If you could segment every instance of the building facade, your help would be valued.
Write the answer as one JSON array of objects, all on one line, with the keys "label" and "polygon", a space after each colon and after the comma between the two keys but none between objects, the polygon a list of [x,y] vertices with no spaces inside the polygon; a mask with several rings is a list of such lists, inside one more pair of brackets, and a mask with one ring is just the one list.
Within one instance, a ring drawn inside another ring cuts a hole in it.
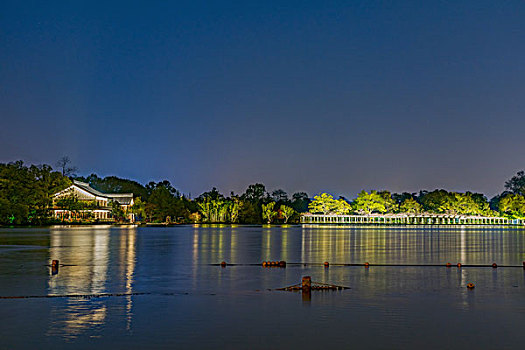
[{"label": "building facade", "polygon": [[108,194],[95,190],[86,183],[74,180],[71,186],[53,195],[53,209],[55,218],[65,220],[84,220],[105,221],[110,222],[115,221],[114,212],[115,206],[118,206],[122,211],[124,218],[131,222],[135,222],[135,217],[131,212],[131,208],[134,204],[133,193]]}]

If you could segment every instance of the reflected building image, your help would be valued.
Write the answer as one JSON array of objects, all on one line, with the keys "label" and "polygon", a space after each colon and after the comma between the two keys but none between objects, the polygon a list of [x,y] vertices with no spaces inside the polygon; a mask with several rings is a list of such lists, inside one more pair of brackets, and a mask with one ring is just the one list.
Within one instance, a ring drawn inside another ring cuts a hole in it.
[{"label": "reflected building image", "polygon": [[[136,260],[136,228],[115,229],[108,226],[96,226],[71,229],[52,228],[50,232],[50,256],[60,262],[59,274],[50,274],[48,282],[48,295],[85,295],[87,298],[58,298],[52,309],[50,334],[59,334],[66,337],[75,337],[81,334],[85,330],[104,325],[108,316],[107,311],[106,298],[90,298],[88,296],[109,293],[132,293]],[[132,296],[119,297],[119,302],[124,301],[123,309],[125,314],[126,328],[131,328],[132,306]]]}]

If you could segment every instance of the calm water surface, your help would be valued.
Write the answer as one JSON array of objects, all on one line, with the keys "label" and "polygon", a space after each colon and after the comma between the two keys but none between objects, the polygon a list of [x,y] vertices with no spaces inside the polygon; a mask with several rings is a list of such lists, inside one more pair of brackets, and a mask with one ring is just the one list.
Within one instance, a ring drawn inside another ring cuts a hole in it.
[{"label": "calm water surface", "polygon": [[[264,260],[285,260],[289,262],[332,263],[440,264],[444,263],[521,265],[525,258],[525,230],[481,227],[406,228],[402,227],[370,228],[233,227],[227,226],[205,227],[181,226],[169,228],[122,228],[100,227],[33,229],[0,229],[0,296],[35,296],[21,299],[0,299],[0,349],[27,348],[125,348],[230,349],[351,348],[399,349],[422,347],[436,349],[451,348],[520,349],[525,342],[525,272],[524,268],[389,267],[289,266],[285,269],[254,266],[209,266],[224,261],[242,264],[259,263]],[[298,283],[304,275],[310,275],[314,281],[333,283],[352,287],[346,291],[313,292],[310,299],[298,293],[267,290]],[[87,298],[70,297],[44,298],[39,297],[102,293],[149,293],[144,295],[111,296]],[[47,265],[56,258],[63,265],[54,276]],[[464,287],[470,282],[477,284],[473,291]]]}]

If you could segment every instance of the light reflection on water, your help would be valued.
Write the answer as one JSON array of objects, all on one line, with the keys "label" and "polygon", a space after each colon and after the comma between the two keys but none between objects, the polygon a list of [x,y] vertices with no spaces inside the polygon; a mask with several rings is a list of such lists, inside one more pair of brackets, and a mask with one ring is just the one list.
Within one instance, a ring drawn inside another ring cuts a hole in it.
[{"label": "light reflection on water", "polygon": [[[89,347],[84,339],[96,339],[104,346],[127,343],[129,347],[159,346],[169,344],[187,348],[237,347],[253,341],[252,348],[284,348],[303,344],[307,348],[324,345],[345,346],[348,334],[352,334],[355,344],[383,348],[417,347],[424,344],[423,336],[434,340],[437,348],[463,343],[465,339],[458,336],[441,339],[434,320],[455,327],[473,314],[474,332],[486,330],[490,321],[505,325],[508,337],[503,340],[482,335],[471,345],[504,347],[524,338],[518,327],[508,326],[525,322],[525,270],[516,268],[375,267],[307,266],[290,266],[284,269],[255,266],[231,266],[224,268],[209,265],[223,261],[240,264],[260,263],[265,260],[285,260],[289,262],[321,263],[422,264],[478,264],[521,265],[525,257],[525,230],[481,227],[372,227],[341,228],[261,227],[212,225],[165,228],[113,228],[109,227],[53,228],[49,230],[0,230],[0,257],[0,295],[51,295],[122,293],[152,293],[144,296],[129,295],[118,297],[40,299],[36,302],[19,300],[0,300],[0,315],[8,317],[13,322],[0,328],[0,336],[11,346],[31,348],[25,341],[18,326],[27,324],[35,313],[41,321],[33,323],[31,337],[49,345],[62,340],[81,347]],[[265,291],[299,282],[303,275],[309,275],[316,281],[351,286],[349,291],[313,294],[310,302],[293,293]],[[46,266],[55,258],[64,264],[54,276]],[[280,331],[296,335],[293,341],[273,333],[277,321]],[[466,290],[465,285],[473,280],[477,286],[474,291]],[[24,276],[16,267],[21,264],[28,270]],[[317,338],[312,338],[312,327],[320,332]],[[44,249],[17,249],[26,246]],[[264,336],[267,342],[261,342],[258,336]]]},{"label": "light reflection on water", "polygon": [[[119,235],[112,235],[110,227],[95,227],[88,228],[50,229],[52,259],[59,260],[60,264],[67,265],[60,268],[58,274],[50,274],[48,285],[48,295],[93,295],[109,293],[133,293],[132,287],[134,275],[136,250],[135,245],[137,232],[135,228],[123,229],[118,231]],[[48,332],[50,336],[63,336],[67,338],[74,338],[86,330],[92,330],[104,325],[107,315],[107,305],[102,301],[77,298],[67,299],[65,304],[52,305],[51,316],[56,321],[52,323]],[[125,303],[125,308],[126,329],[131,330],[132,314],[132,295],[123,296]],[[114,276],[109,276],[108,270],[112,267],[116,268]],[[116,282],[108,288],[109,280]]]}]

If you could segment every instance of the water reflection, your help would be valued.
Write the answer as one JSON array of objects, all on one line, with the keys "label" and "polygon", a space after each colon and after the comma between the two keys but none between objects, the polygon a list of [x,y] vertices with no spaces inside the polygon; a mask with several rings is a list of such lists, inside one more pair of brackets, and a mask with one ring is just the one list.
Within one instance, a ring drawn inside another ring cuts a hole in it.
[{"label": "water reflection", "polygon": [[509,247],[524,247],[524,233],[520,230],[497,230],[478,227],[460,228],[458,233],[458,229],[442,228],[395,228],[391,227],[361,228],[328,228],[302,228],[301,262],[317,262],[328,261],[340,263],[363,263],[367,261],[371,263],[382,264],[443,264],[447,262],[460,262],[464,264],[490,264],[496,260],[500,264],[520,264],[524,253]]},{"label": "water reflection", "polygon": [[[53,228],[50,232],[50,256],[60,261],[61,266],[58,274],[48,276],[48,295],[95,295],[105,293],[132,293],[136,260],[136,229],[132,227],[123,229],[113,229],[109,227],[96,226],[71,229]],[[48,334],[53,335],[62,335],[73,338],[81,334],[86,330],[93,329],[104,325],[107,317],[107,306],[104,299],[90,299],[68,298],[63,300],[57,299],[51,310],[51,317],[52,321]],[[126,323],[126,329],[131,329],[133,300],[130,295],[122,298]]]},{"label": "water reflection", "polygon": [[[490,229],[482,227],[326,227],[322,228],[234,226],[217,225],[118,229],[109,227],[53,228],[50,232],[0,233],[0,243],[10,246],[0,254],[0,295],[42,295],[45,287],[48,295],[150,292],[148,295],[85,299],[73,298],[1,299],[0,315],[9,320],[0,331],[0,339],[10,349],[26,340],[51,346],[59,339],[72,341],[81,348],[93,345],[91,337],[103,337],[95,342],[109,348],[128,344],[132,347],[162,347],[168,342],[183,348],[241,347],[247,343],[264,346],[259,340],[273,337],[271,348],[296,346],[303,339],[302,347],[346,346],[349,338],[358,347],[389,348],[408,348],[407,340],[418,334],[422,347],[432,336],[437,348],[447,348],[453,343],[439,342],[445,332],[454,344],[464,339],[459,329],[471,327],[479,337],[491,333],[494,324],[502,325],[511,340],[520,335],[523,317],[525,269],[519,268],[445,268],[444,263],[521,265],[525,257],[525,231],[505,228]],[[272,292],[265,290],[297,284],[303,276],[311,276],[313,281],[350,286],[351,290],[313,293],[309,296],[300,293]],[[365,262],[389,264],[440,264],[435,267],[344,267],[335,263],[361,263]],[[290,265],[286,268],[262,268],[259,263],[265,260],[285,260],[289,262],[315,262],[319,265]],[[64,265],[53,276],[47,266],[54,258]],[[10,249],[15,245],[32,246],[41,241],[40,249]],[[223,268],[211,265],[222,261],[242,265]],[[469,346],[484,346],[487,339],[479,340],[467,342]],[[476,283],[474,291],[465,289],[468,282]],[[329,269],[322,266],[324,260],[331,263]],[[294,334],[294,337],[280,337],[276,334]],[[239,341],[226,344],[225,339]]]}]

